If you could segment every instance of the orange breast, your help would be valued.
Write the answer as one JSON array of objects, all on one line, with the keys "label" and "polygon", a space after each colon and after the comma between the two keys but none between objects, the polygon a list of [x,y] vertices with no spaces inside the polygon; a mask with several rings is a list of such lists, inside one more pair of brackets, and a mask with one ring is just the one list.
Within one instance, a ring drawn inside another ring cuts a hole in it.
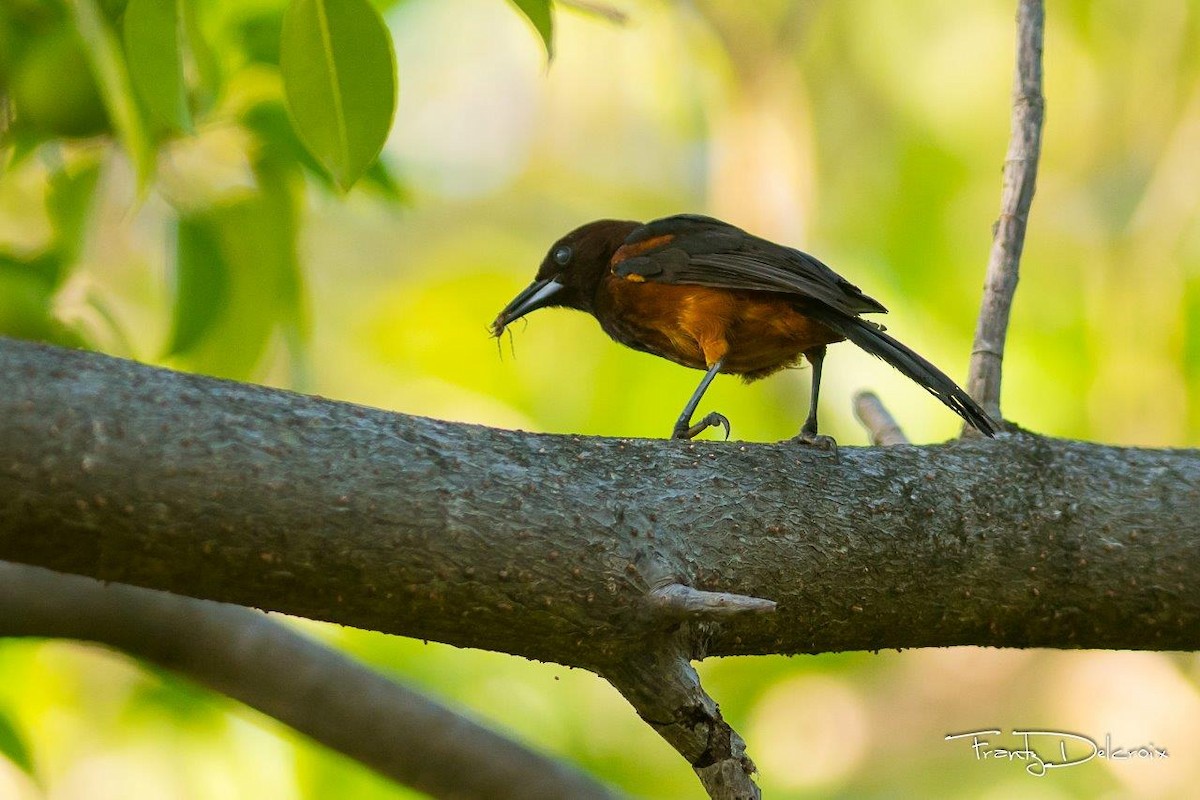
[{"label": "orange breast", "polygon": [[808,349],[842,340],[829,328],[795,310],[793,298],[777,293],[631,281],[609,274],[597,293],[595,314],[604,330],[615,340],[633,348],[658,355],[685,366],[703,369],[723,358],[725,362],[721,371],[754,380],[796,363]]}]

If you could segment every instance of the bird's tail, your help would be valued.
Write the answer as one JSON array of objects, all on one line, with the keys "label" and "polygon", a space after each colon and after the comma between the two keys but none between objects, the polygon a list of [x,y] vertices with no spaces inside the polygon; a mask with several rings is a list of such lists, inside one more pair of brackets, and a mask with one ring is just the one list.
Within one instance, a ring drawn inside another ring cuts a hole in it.
[{"label": "bird's tail", "polygon": [[935,366],[917,353],[883,331],[880,326],[866,320],[830,311],[816,316],[820,321],[869,353],[889,363],[903,374],[923,387],[980,432],[991,437],[1001,430],[999,426],[962,388]]}]

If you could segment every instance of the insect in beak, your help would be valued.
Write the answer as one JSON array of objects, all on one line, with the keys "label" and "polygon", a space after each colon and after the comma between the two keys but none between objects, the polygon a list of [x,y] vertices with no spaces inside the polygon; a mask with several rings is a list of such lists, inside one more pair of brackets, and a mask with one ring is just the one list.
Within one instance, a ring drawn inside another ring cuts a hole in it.
[{"label": "insect in beak", "polygon": [[554,295],[564,288],[564,284],[555,279],[542,279],[534,282],[514,298],[500,313],[491,325],[492,335],[498,337],[502,334],[506,327],[514,321],[533,311],[546,306]]}]

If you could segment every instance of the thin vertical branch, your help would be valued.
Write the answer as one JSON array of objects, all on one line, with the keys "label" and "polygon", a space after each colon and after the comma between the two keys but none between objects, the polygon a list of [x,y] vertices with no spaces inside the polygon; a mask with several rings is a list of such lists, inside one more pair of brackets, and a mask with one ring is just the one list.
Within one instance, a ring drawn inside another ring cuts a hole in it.
[{"label": "thin vertical branch", "polygon": [[1044,5],[1042,0],[1020,0],[1017,18],[1017,56],[1014,82],[1011,136],[1004,168],[1001,213],[995,227],[985,282],[984,293],[971,358],[968,392],[996,420],[1002,419],[1000,410],[1001,368],[1012,300],[1016,288],[1028,217],[1034,193],[1044,117],[1042,62],[1044,30]]}]

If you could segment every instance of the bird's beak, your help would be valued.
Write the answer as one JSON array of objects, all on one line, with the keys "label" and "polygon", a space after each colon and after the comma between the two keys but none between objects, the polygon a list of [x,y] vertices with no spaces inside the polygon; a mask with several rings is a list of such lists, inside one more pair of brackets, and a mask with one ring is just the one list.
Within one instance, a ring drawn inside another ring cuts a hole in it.
[{"label": "bird's beak", "polygon": [[554,295],[565,287],[559,281],[552,279],[545,279],[535,281],[510,302],[500,313],[492,324],[491,328],[494,336],[500,336],[507,325],[533,311],[546,306]]}]

